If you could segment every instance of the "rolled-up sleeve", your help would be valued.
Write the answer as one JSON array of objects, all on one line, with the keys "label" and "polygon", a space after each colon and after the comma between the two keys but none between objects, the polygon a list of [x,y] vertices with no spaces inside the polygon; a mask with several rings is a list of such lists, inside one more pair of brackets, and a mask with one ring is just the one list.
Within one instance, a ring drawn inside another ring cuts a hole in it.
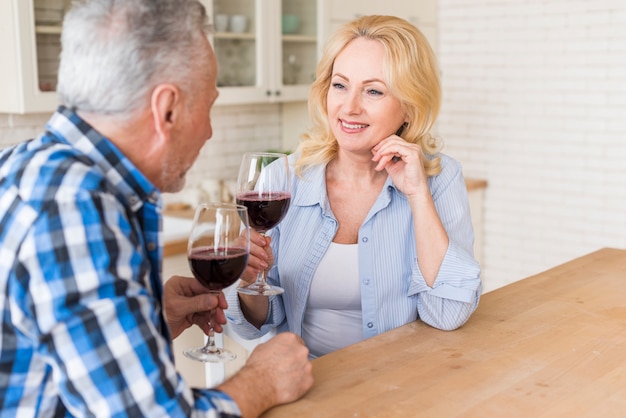
[{"label": "rolled-up sleeve", "polygon": [[467,190],[460,166],[456,161],[449,159],[442,160],[444,169],[440,175],[431,179],[431,190],[436,208],[449,239],[449,244],[432,288],[427,285],[419,269],[417,259],[414,258],[413,275],[408,295],[418,295],[418,313],[421,320],[439,329],[448,330],[456,329],[465,323],[477,307],[482,291],[482,285],[480,277],[480,267],[473,255],[474,232],[472,226]]}]

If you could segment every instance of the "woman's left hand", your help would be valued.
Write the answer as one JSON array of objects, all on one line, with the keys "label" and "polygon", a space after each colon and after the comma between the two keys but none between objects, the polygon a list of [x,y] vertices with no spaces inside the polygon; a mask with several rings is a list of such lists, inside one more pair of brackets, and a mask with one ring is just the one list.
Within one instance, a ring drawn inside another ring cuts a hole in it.
[{"label": "woman's left hand", "polygon": [[375,169],[378,171],[387,170],[396,187],[408,197],[423,192],[428,188],[426,176],[422,160],[422,151],[419,145],[408,142],[396,135],[392,135],[379,142],[372,150],[373,156],[372,161],[377,162]]}]

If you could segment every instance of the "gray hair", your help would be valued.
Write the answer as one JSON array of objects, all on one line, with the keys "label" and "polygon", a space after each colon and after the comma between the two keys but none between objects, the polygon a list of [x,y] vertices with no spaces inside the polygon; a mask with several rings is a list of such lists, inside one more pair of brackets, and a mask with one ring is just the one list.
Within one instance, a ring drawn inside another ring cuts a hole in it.
[{"label": "gray hair", "polygon": [[62,47],[58,77],[57,93],[62,104],[77,110],[100,114],[112,115],[125,119],[149,103],[151,90],[160,83],[172,83],[189,93],[193,92],[191,75],[194,69],[207,64],[209,59],[205,48],[199,46],[210,30],[205,9],[197,0],[79,0],[74,3],[63,22]]}]

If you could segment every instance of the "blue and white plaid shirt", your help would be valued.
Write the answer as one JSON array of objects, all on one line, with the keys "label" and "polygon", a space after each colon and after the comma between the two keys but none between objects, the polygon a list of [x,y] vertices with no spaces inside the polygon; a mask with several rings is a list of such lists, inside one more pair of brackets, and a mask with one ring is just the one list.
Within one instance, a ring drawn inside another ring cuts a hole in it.
[{"label": "blue and white plaid shirt", "polygon": [[190,389],[175,370],[170,339],[162,313],[161,246],[159,239],[161,203],[160,193],[115,146],[67,108],[60,107],[50,120],[43,135],[0,152],[0,312],[2,316],[2,331],[0,341],[0,417],[33,416],[104,416],[108,417],[171,416],[239,416],[240,411],[231,398],[219,391]]}]

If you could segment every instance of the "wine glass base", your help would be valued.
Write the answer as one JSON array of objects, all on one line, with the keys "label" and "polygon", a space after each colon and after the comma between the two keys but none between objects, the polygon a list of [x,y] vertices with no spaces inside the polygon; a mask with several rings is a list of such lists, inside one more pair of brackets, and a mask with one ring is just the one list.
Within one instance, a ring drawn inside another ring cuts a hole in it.
[{"label": "wine glass base", "polygon": [[265,296],[278,295],[283,293],[284,289],[280,288],[280,287],[268,285],[269,284],[252,283],[252,284],[245,286],[237,288],[237,292],[248,295],[260,295]]},{"label": "wine glass base", "polygon": [[218,348],[214,351],[210,351],[205,349],[205,347],[198,347],[194,348],[188,348],[183,350],[183,354],[187,357],[194,360],[203,362],[216,363],[220,363],[229,361],[233,360],[237,357],[236,354],[228,350],[222,348]]}]

